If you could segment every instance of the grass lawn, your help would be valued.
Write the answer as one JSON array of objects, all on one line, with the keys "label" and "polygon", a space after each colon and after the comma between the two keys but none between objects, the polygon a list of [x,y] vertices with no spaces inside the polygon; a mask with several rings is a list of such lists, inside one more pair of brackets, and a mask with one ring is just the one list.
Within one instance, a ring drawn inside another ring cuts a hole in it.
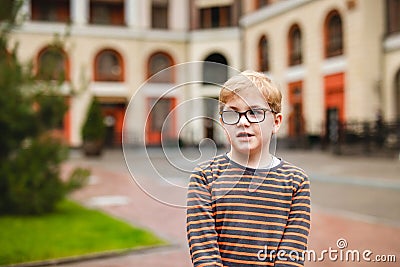
[{"label": "grass lawn", "polygon": [[126,223],[108,216],[101,212],[84,208],[70,201],[63,201],[58,207],[56,212],[48,215],[40,216],[0,216],[0,265],[59,258],[114,250],[138,247],[160,245],[166,243],[152,234],[139,228],[135,228]]}]

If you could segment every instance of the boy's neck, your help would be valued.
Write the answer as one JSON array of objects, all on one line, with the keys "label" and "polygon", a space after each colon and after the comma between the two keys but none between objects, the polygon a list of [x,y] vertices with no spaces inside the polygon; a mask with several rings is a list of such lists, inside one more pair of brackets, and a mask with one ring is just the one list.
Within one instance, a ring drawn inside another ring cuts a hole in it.
[{"label": "boy's neck", "polygon": [[258,168],[262,168],[270,165],[273,161],[273,157],[269,152],[269,151],[265,152],[253,153],[245,154],[239,153],[235,153],[235,151],[231,149],[231,150],[228,154],[229,157],[234,161],[244,166],[256,169]]}]

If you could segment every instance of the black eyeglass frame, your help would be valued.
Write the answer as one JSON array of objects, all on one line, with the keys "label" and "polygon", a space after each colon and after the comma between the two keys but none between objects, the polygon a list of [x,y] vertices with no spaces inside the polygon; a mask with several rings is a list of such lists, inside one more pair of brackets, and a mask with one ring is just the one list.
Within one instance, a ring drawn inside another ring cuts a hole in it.
[{"label": "black eyeglass frame", "polygon": [[[250,109],[243,112],[233,111],[235,110],[222,111],[219,113],[222,121],[225,124],[229,125],[233,125],[238,124],[241,118],[243,114],[244,115],[248,122],[251,123],[260,123],[264,121],[266,116],[265,115],[267,111],[268,111],[274,114],[278,114],[274,110],[265,108],[253,108],[255,109]],[[263,115],[263,119],[258,121],[250,121],[250,120],[247,115],[247,113],[253,111],[257,111],[255,110],[260,110],[264,111]],[[239,114],[237,121],[234,123],[228,123],[224,121],[223,117],[223,113],[227,113],[225,112],[234,112],[238,114]]]}]

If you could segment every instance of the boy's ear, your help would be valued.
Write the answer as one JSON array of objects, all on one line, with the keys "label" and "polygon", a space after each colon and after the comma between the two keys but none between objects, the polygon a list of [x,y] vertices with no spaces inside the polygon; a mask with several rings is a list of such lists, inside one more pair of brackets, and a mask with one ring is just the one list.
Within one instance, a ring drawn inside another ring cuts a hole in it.
[{"label": "boy's ear", "polygon": [[275,113],[273,127],[273,132],[274,134],[277,133],[281,125],[283,116],[282,115],[281,113],[277,113],[276,115]]}]

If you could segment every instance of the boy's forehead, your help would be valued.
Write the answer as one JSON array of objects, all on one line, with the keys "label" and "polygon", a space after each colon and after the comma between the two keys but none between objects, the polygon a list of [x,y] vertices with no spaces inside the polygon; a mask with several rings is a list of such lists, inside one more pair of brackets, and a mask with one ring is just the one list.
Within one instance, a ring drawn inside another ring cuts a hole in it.
[{"label": "boy's forehead", "polygon": [[238,106],[243,107],[249,107],[253,106],[268,107],[268,104],[264,97],[259,90],[255,89],[250,89],[252,90],[242,90],[234,92],[232,94],[227,100],[225,104],[225,106],[230,106],[234,107]]}]

